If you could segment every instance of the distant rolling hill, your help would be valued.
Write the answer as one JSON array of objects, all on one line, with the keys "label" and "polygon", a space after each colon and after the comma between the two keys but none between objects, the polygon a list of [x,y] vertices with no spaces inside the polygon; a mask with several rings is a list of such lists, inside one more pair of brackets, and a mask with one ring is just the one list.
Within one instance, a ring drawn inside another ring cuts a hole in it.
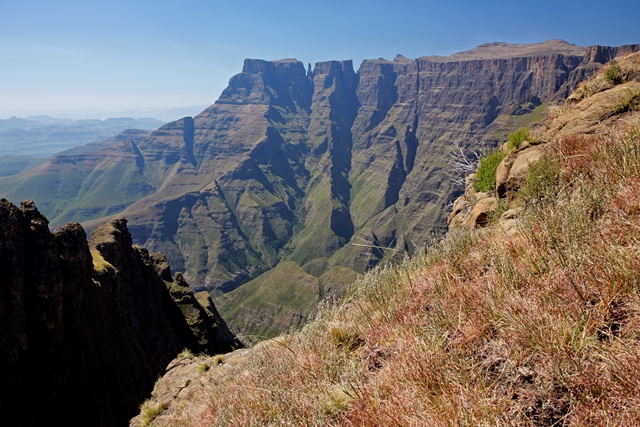
[{"label": "distant rolling hill", "polygon": [[45,162],[47,157],[56,154],[72,154],[85,152],[98,151],[117,140],[122,132],[130,132],[135,129],[139,131],[156,129],[165,123],[151,118],[137,119],[125,117],[102,120],[92,119],[81,120],[61,119],[45,116],[32,116],[27,118],[12,117],[0,120],[0,177],[12,175],[28,170]]}]

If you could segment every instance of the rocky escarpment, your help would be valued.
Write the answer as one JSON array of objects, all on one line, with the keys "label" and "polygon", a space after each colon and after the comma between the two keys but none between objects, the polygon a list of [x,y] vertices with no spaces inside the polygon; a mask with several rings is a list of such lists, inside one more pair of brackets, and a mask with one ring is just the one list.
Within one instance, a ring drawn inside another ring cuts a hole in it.
[{"label": "rocky escarpment", "polygon": [[[296,60],[267,61],[246,59],[242,72],[232,78],[217,102],[197,116],[170,123],[145,138],[126,141],[101,152],[86,155],[86,161],[68,155],[44,165],[30,174],[0,181],[0,195],[24,199],[31,183],[41,183],[39,193],[61,194],[60,188],[75,189],[47,204],[58,219],[99,218],[83,223],[91,229],[104,221],[104,214],[126,215],[135,242],[166,254],[173,267],[198,289],[209,290],[226,320],[233,325],[241,321],[243,333],[272,336],[287,328],[282,318],[304,320],[318,301],[344,285],[345,269],[351,278],[379,264],[417,252],[432,235],[446,231],[447,206],[460,192],[447,159],[454,143],[469,151],[481,143],[497,145],[511,128],[530,119],[547,105],[565,99],[580,81],[596,72],[611,55],[637,50],[638,46],[580,48],[558,40],[534,45],[489,44],[448,57],[430,57],[364,61],[356,73],[350,60],[321,62],[308,71]],[[296,309],[282,293],[301,296]],[[252,290],[262,289],[259,299]],[[96,202],[101,209],[90,210]]]},{"label": "rocky escarpment", "polygon": [[227,352],[240,346],[205,297],[206,308],[200,304],[178,274],[174,281],[162,254],[150,254],[146,249],[132,245],[125,219],[114,219],[93,232],[88,242],[83,228],[77,223],[71,223],[50,232],[47,220],[29,200],[18,207],[2,199],[0,205],[0,321],[3,326],[0,331],[0,410],[3,425],[36,426],[58,424],[107,426],[124,425],[134,413],[170,360],[184,348],[211,354]]}]

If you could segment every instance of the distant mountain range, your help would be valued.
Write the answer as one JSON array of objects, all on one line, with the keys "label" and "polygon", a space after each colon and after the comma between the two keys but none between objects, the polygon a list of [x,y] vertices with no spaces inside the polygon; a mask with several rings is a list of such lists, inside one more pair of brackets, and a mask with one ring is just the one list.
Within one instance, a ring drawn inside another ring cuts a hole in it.
[{"label": "distant mountain range", "polygon": [[137,119],[128,117],[116,118],[110,118],[105,120],[93,119],[74,120],[53,118],[48,116],[32,116],[27,118],[12,117],[8,119],[0,120],[0,156],[7,155],[26,155],[36,157],[46,157],[74,147],[93,142],[101,141],[118,134],[127,129],[153,130],[163,125],[162,121],[150,118]]},{"label": "distant mountain range", "polygon": [[154,118],[115,117],[104,119],[80,119],[58,118],[45,115],[38,115],[24,118],[14,116],[7,119],[0,119],[0,129],[30,129],[55,125],[63,127],[66,126],[81,126],[92,129],[105,129],[124,126],[129,127],[138,127],[142,129],[154,129],[164,124],[164,122]]},{"label": "distant mountain range", "polygon": [[139,119],[127,117],[109,118],[104,120],[94,119],[87,119],[77,120],[56,118],[44,115],[24,117],[13,117],[6,119],[0,119],[0,177],[13,175],[28,170],[45,162],[49,156],[56,154],[68,154],[85,152],[98,151],[114,141],[111,137],[116,137],[124,132],[129,132],[133,129],[140,130],[153,130],[163,125],[162,121],[151,118],[143,118]]},{"label": "distant mountain range", "polygon": [[448,159],[455,145],[473,151],[481,145],[496,146],[510,131],[539,120],[547,106],[565,99],[574,88],[615,56],[638,50],[639,46],[582,48],[558,40],[532,45],[492,43],[449,57],[396,58],[364,61],[356,73],[350,61],[318,62],[312,70],[293,59],[270,61],[246,59],[242,72],[232,78],[217,102],[193,118],[186,117],[150,132],[121,134],[101,151],[56,156],[32,170],[0,180],[0,196],[16,202],[32,198],[55,227],[70,221],[80,221],[90,230],[116,216],[126,216],[135,243],[165,253],[174,269],[183,272],[193,288],[209,290],[229,326],[249,341],[275,335],[303,322],[322,299],[335,293],[368,269],[419,252],[433,237],[446,231],[447,206],[461,192]]}]

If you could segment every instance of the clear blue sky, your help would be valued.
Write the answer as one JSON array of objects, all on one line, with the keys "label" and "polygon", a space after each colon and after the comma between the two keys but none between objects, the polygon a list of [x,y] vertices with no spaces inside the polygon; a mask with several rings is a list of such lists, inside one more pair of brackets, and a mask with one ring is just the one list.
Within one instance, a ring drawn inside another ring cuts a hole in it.
[{"label": "clear blue sky", "polygon": [[278,59],[295,57],[305,63],[334,59],[353,59],[356,69],[362,60],[381,57],[391,59],[398,53],[411,58],[428,55],[446,55],[466,50],[486,42],[535,43],[551,39],[563,39],[578,46],[640,43],[640,1],[609,3],[602,0],[468,1],[370,0],[366,1],[242,0],[229,1],[203,0],[56,0],[0,0],[0,118],[67,111],[91,110],[112,112],[136,109],[157,109],[212,104],[233,75],[240,72],[244,58]]}]

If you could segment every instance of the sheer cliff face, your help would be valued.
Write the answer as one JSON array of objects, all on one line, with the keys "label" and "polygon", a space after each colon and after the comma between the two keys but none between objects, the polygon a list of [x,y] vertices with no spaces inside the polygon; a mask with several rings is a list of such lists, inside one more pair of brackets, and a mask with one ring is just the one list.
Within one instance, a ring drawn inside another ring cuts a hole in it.
[{"label": "sheer cliff face", "polygon": [[[452,142],[467,146],[485,137],[485,129],[501,114],[515,110],[520,104],[537,104],[563,99],[593,64],[586,62],[583,48],[580,55],[547,54],[538,56],[450,61],[434,58],[365,61],[356,74],[350,61],[318,63],[307,76],[302,63],[291,60],[275,61],[247,60],[242,73],[232,78],[229,85],[216,103],[194,119],[193,142],[175,144],[193,160],[180,163],[181,173],[165,180],[156,196],[181,192],[177,197],[154,204],[154,196],[142,200],[126,210],[135,238],[168,254],[193,283],[227,291],[286,258],[302,265],[322,263],[322,272],[339,265],[362,272],[388,255],[373,245],[411,251],[423,243],[430,232],[445,229],[445,207],[454,193],[446,161]],[[369,246],[352,246],[349,241]]]},{"label": "sheer cliff face", "polygon": [[185,284],[172,278],[162,254],[150,255],[145,249],[133,246],[124,219],[113,220],[94,231],[89,242],[83,228],[78,223],[71,223],[51,233],[46,218],[28,201],[20,208],[0,199],[0,325],[0,411],[4,425],[37,426],[68,422],[72,418],[89,425],[103,426],[124,425],[135,412],[169,361],[184,348],[215,354],[230,350],[239,344],[213,309],[188,300],[196,298]]},{"label": "sheer cliff face", "polygon": [[[234,76],[218,101],[196,117],[171,123],[148,136],[116,145],[108,151],[88,156],[99,167],[78,170],[81,191],[72,199],[72,207],[86,204],[85,194],[107,206],[101,191],[114,188],[103,178],[118,172],[119,199],[100,211],[127,206],[119,215],[127,216],[134,241],[166,254],[172,265],[196,287],[210,290],[214,296],[233,291],[220,301],[222,314],[234,312],[233,317],[261,317],[234,310],[251,298],[240,291],[247,281],[274,267],[287,268],[292,277],[302,277],[316,301],[339,286],[338,269],[361,272],[392,257],[416,250],[434,233],[446,228],[446,205],[456,196],[447,159],[453,143],[469,149],[480,141],[491,141],[498,122],[530,112],[535,106],[564,99],[578,82],[594,73],[603,62],[620,53],[637,50],[638,46],[580,48],[558,40],[534,45],[489,44],[448,57],[364,61],[356,73],[350,60],[323,62],[306,72],[303,64],[294,60],[272,61],[246,60],[242,73]],[[253,311],[268,310],[258,322],[268,323],[272,314],[285,309],[282,301],[267,299],[251,307]],[[16,198],[29,196],[16,190],[29,187],[16,179],[0,181],[0,193]],[[59,201],[55,217],[68,218]],[[303,316],[309,313],[302,309],[286,316]],[[67,157],[55,161],[77,165]],[[115,163],[104,163],[109,156]]]}]

